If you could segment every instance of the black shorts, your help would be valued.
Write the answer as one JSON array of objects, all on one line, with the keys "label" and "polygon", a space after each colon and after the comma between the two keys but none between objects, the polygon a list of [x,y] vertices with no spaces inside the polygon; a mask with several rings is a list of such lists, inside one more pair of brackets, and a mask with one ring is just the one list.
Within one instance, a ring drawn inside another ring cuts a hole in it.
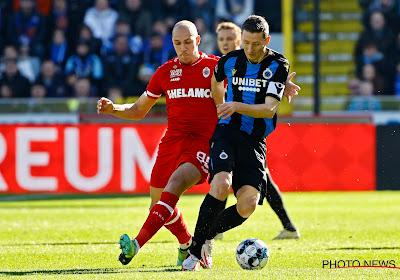
[{"label": "black shorts", "polygon": [[213,137],[210,140],[210,161],[209,165],[210,177],[209,182],[211,182],[214,176],[221,171],[232,172],[232,186],[235,196],[237,191],[244,185],[250,185],[259,190],[261,195],[259,203],[261,206],[264,197],[266,197],[266,187],[267,183],[266,168],[266,146],[265,139],[258,141],[245,132],[230,127],[227,125],[221,124],[216,127]]}]

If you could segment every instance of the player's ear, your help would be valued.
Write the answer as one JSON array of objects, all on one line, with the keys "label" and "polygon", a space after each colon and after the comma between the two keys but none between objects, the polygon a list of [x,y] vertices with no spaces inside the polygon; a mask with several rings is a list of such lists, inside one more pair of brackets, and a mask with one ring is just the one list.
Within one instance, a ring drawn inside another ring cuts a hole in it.
[{"label": "player's ear", "polygon": [[196,45],[199,46],[201,39],[200,35],[199,34],[196,38]]},{"label": "player's ear", "polygon": [[265,46],[267,46],[270,42],[271,36],[268,36],[266,39]]}]

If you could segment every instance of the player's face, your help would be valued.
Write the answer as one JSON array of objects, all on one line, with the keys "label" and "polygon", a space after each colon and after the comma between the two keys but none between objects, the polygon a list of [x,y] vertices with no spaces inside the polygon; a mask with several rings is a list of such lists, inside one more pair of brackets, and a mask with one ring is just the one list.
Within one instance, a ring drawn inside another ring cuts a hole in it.
[{"label": "player's face", "polygon": [[198,46],[200,42],[200,36],[196,36],[190,33],[189,29],[185,28],[179,28],[173,31],[173,42],[174,48],[181,63],[184,64],[190,64],[196,61],[199,57]]},{"label": "player's face", "polygon": [[270,39],[270,35],[267,39],[263,38],[263,34],[262,32],[256,33],[252,33],[245,30],[243,30],[242,35],[242,45],[247,58],[250,62],[255,63],[259,63],[264,57],[266,49],[265,47],[269,44]]},{"label": "player's face", "polygon": [[218,41],[218,47],[220,52],[224,55],[231,51],[235,50],[240,48],[240,39],[234,31],[233,29],[222,29],[217,33]]}]

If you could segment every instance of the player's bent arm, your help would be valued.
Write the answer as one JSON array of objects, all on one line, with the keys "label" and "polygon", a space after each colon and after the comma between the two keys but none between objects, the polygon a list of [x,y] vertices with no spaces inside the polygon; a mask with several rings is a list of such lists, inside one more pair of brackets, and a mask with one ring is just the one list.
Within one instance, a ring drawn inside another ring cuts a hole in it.
[{"label": "player's bent arm", "polygon": [[272,97],[266,96],[264,104],[247,104],[239,102],[227,102],[223,104],[217,106],[217,111],[219,119],[220,118],[226,119],[230,117],[235,112],[240,114],[249,116],[255,118],[272,118],[275,114],[279,105],[279,101]]},{"label": "player's bent arm", "polygon": [[150,98],[145,95],[147,94],[142,94],[136,102],[132,104],[115,104],[110,100],[104,97],[99,100],[98,105],[98,113],[111,114],[115,116],[123,119],[138,120],[142,119],[148,112],[155,103],[157,99]]},{"label": "player's bent arm", "polygon": [[215,75],[212,76],[211,85],[211,90],[213,98],[215,105],[219,105],[224,103],[225,91],[224,81],[218,82],[215,77]]}]

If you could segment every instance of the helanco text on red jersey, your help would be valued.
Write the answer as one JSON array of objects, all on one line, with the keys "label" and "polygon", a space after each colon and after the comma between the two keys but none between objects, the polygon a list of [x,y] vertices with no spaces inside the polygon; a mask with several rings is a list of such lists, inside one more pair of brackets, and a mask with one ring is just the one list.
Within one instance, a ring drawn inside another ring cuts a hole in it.
[{"label": "helanco text on red jersey", "polygon": [[167,90],[168,97],[171,99],[176,98],[188,97],[203,98],[212,98],[211,90],[210,89],[198,88],[188,88],[187,93],[185,88],[177,88],[179,89],[175,89]]}]

